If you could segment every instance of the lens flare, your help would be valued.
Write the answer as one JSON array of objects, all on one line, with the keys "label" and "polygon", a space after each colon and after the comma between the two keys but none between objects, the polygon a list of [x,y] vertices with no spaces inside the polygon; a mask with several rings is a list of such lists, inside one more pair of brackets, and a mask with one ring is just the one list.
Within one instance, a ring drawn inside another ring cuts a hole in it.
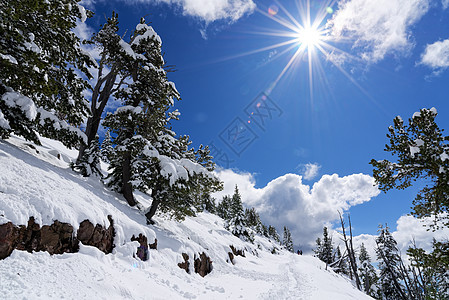
[{"label": "lens flare", "polygon": [[272,16],[276,15],[278,13],[279,9],[279,7],[273,4],[274,5],[271,5],[268,9],[268,13]]}]

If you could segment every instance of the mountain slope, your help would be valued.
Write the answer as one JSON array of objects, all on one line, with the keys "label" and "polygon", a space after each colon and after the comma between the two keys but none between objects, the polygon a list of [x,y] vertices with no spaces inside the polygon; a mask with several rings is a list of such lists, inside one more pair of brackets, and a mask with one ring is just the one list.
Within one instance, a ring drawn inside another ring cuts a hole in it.
[{"label": "mountain slope", "polygon": [[[0,142],[0,225],[10,221],[17,225],[26,224],[30,216],[34,216],[38,224],[47,225],[56,220],[70,223],[77,229],[81,221],[88,219],[93,223],[108,225],[107,215],[112,215],[116,232],[114,253],[107,255],[93,247],[80,245],[80,251],[74,254],[50,255],[45,252],[30,253],[15,250],[10,257],[0,261],[0,294],[7,299],[203,299],[371,299],[354,288],[348,280],[330,271],[326,271],[323,263],[312,256],[301,256],[284,251],[274,254],[269,253],[273,245],[267,239],[257,237],[254,245],[241,241],[223,228],[223,220],[209,213],[201,213],[196,217],[187,218],[182,223],[158,217],[155,226],[146,226],[143,212],[136,208],[130,208],[120,196],[107,190],[96,178],[84,178],[67,169],[67,162],[77,154],[66,149],[56,142],[44,139],[43,146],[33,146],[16,137]],[[158,250],[150,250],[150,261],[143,262],[132,257],[139,243],[130,241],[130,236],[145,233],[150,243],[158,238]],[[204,251],[212,260],[213,271],[204,278],[193,272],[193,258]],[[229,263],[230,244],[245,251],[246,257],[235,256],[235,264]],[[187,253],[190,258],[190,275],[176,265],[183,262],[182,253]],[[144,194],[136,194],[142,210],[151,202]]]}]

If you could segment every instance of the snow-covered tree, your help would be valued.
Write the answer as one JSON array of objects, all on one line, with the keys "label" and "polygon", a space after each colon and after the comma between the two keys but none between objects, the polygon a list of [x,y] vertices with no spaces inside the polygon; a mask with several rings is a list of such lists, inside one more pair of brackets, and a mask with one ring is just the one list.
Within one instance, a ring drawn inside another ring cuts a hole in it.
[{"label": "snow-covered tree", "polygon": [[[103,124],[110,129],[113,137],[114,150],[110,158],[110,173],[106,181],[109,186],[122,194],[131,206],[136,204],[133,194],[135,189],[145,192],[151,191],[152,203],[150,209],[146,213],[148,221],[152,223],[152,218],[158,209],[174,212],[176,219],[188,214],[194,214],[194,202],[189,191],[203,188],[210,192],[220,187],[220,183],[216,177],[212,175],[213,164],[201,155],[196,156],[195,150],[189,147],[190,143],[187,137],[177,137],[170,127],[170,122],[178,119],[179,112],[173,109],[174,99],[179,99],[179,94],[172,82],[168,81],[161,52],[161,40],[154,30],[142,18],[128,43],[120,39],[119,43],[122,53],[125,57],[122,68],[127,70],[129,78],[123,81],[122,87],[115,92],[115,97],[122,102],[122,106],[105,117]],[[199,161],[197,157],[201,157],[204,161]],[[116,21],[111,20],[112,25]]]},{"label": "snow-covered tree", "polygon": [[290,230],[289,231],[288,227],[284,226],[283,235],[283,243],[282,243],[288,251],[292,252],[294,251],[293,244],[293,243]]},{"label": "snow-covered tree", "polygon": [[316,241],[317,247],[314,251],[317,258],[318,258],[324,262],[328,265],[332,263],[333,261],[333,248],[332,239],[329,235],[327,227],[323,227],[323,239],[318,238]]},{"label": "snow-covered tree", "polygon": [[280,241],[280,237],[275,227],[270,225],[268,227],[268,234],[269,238],[271,238],[276,242],[280,244],[281,240]]},{"label": "snow-covered tree", "polygon": [[[387,137],[391,140],[384,150],[396,156],[396,162],[385,160],[371,160],[370,164],[374,166],[373,175],[381,190],[385,192],[393,188],[404,189],[412,185],[413,180],[424,179],[427,185],[420,190],[413,203],[413,215],[420,218],[432,216],[436,219],[441,218],[446,219],[449,206],[449,137],[443,135],[443,131],[438,126],[435,121],[437,114],[436,108],[422,109],[414,114],[408,121],[407,126],[399,115],[394,120],[394,125],[389,127]],[[449,225],[449,221],[445,224]]]},{"label": "snow-covered tree", "polygon": [[359,275],[364,292],[368,295],[373,297],[377,297],[377,287],[376,289],[377,275],[375,269],[371,263],[371,259],[363,243],[362,243],[360,247],[359,262],[358,267],[359,265]]},{"label": "snow-covered tree", "polygon": [[80,162],[75,165],[72,162],[72,168],[82,174],[83,176],[88,177],[93,175],[102,178],[103,176],[100,165],[101,157],[99,138],[98,134],[95,139],[91,142],[89,146],[86,150],[86,155],[82,158]]},{"label": "snow-covered tree", "polygon": [[390,300],[397,299],[408,299],[404,287],[401,282],[403,279],[400,269],[401,263],[401,259],[398,253],[397,243],[389,231],[389,227],[384,227],[380,225],[378,230],[379,234],[375,241],[377,245],[376,250],[377,257],[379,261],[378,268],[380,272],[378,283],[382,299],[386,299]]},{"label": "snow-covered tree", "polygon": [[75,68],[90,77],[87,67],[94,63],[87,54],[83,53],[79,46],[80,42],[73,32],[77,20],[83,20],[92,14],[78,4],[79,0],[2,0],[0,6],[0,138],[7,138],[12,133],[23,136],[27,139],[39,144],[38,134],[62,141],[69,148],[86,142],[85,137],[76,126],[80,125],[89,112],[87,104],[82,93],[88,86],[87,82],[78,76]]},{"label": "snow-covered tree", "polygon": [[245,211],[245,218],[247,226],[253,230],[258,234],[263,235],[263,229],[259,214],[257,212],[253,206],[251,209],[246,208]]},{"label": "snow-covered tree", "polygon": [[109,163],[109,157],[112,155],[113,151],[112,136],[111,138],[110,130],[108,129],[104,137],[103,141],[101,145],[101,159],[106,162]]},{"label": "snow-covered tree", "polygon": [[222,200],[217,206],[217,215],[223,219],[226,220],[230,220],[231,218],[231,197],[228,195],[224,195],[226,196],[223,196]]}]

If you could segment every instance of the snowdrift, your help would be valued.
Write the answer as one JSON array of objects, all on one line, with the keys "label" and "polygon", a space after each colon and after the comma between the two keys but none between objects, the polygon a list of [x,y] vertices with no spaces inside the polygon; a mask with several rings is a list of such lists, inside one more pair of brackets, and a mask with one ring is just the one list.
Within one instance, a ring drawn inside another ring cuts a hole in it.
[{"label": "snowdrift", "polygon": [[[85,178],[71,171],[67,164],[76,156],[76,152],[68,150],[57,142],[45,139],[42,146],[35,146],[19,138],[13,137],[6,141],[0,141],[0,224],[11,222],[17,225],[25,224],[32,215],[41,226],[51,224],[54,220],[69,223],[76,229],[83,220],[88,219],[95,224],[109,225],[108,215],[112,216],[116,233],[114,253],[107,255],[93,247],[80,244],[80,252],[71,254],[51,255],[45,252],[30,253],[16,250],[7,258],[0,261],[0,294],[3,299],[236,299],[371,299],[355,288],[347,279],[327,270],[322,262],[312,256],[300,256],[283,250],[271,255],[273,244],[265,238],[257,237],[254,244],[243,242],[224,229],[223,219],[205,212],[181,222],[155,217],[156,225],[146,226],[143,211],[151,202],[148,196],[138,193],[136,198],[140,203],[138,208],[130,208],[121,196],[108,190],[95,178]],[[144,262],[132,257],[140,243],[130,241],[131,235],[145,234],[151,244],[157,237],[159,249],[150,251],[150,259]],[[193,271],[193,258],[203,252],[211,258],[213,271],[204,278]],[[245,251],[246,257],[236,256],[233,263],[229,260],[230,245]],[[183,261],[182,252],[190,256],[189,273],[177,266]]]}]

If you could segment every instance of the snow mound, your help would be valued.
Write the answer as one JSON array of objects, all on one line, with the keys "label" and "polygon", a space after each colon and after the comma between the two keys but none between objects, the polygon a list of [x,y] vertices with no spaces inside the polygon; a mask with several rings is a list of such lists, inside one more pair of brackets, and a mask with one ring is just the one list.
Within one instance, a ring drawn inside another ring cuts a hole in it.
[{"label": "snow mound", "polygon": [[[95,178],[85,178],[71,171],[66,163],[76,157],[76,151],[67,150],[60,143],[42,138],[43,146],[32,145],[15,136],[6,141],[0,141],[0,225],[10,221],[16,224],[26,224],[30,216],[34,216],[38,224],[49,225],[55,220],[71,223],[76,229],[81,221],[88,219],[93,223],[108,225],[107,215],[112,215],[116,231],[115,248],[112,254],[106,255],[94,247],[80,245],[79,253],[50,256],[47,252],[30,253],[15,250],[10,257],[0,261],[0,294],[3,299],[212,299],[371,299],[355,288],[347,279],[327,270],[322,262],[312,256],[301,256],[281,250],[276,254],[270,254],[273,244],[265,238],[256,237],[254,244],[244,242],[225,230],[223,220],[215,215],[204,212],[180,222],[155,217],[156,226],[145,226],[145,218],[141,209],[129,207],[121,196],[108,190]],[[158,238],[158,250],[150,250],[150,259],[145,262],[132,258],[139,243],[130,241],[130,236],[145,233],[150,243]],[[193,272],[193,258],[204,251],[212,260],[213,271],[204,278]],[[246,257],[234,257],[234,265],[229,260],[230,245],[245,250]],[[190,256],[190,275],[176,265],[183,261],[182,252]],[[150,205],[151,201],[145,194],[137,194],[136,199],[141,203],[141,207]]]}]

